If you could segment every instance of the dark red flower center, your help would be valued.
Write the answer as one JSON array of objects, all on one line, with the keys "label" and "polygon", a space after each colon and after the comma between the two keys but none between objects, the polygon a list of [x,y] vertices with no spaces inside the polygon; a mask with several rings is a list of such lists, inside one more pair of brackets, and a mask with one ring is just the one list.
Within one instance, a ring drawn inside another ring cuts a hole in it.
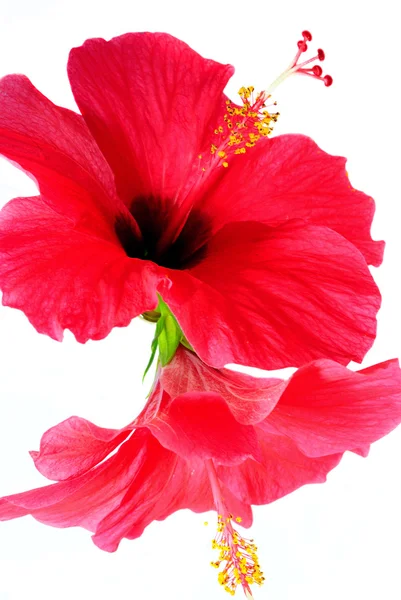
[{"label": "dark red flower center", "polygon": [[143,239],[138,239],[128,219],[123,216],[117,218],[115,224],[115,231],[120,242],[126,253],[130,258],[134,258],[152,261],[161,266],[173,269],[182,269],[190,267],[202,260],[206,250],[206,245],[210,228],[208,222],[199,210],[191,210],[183,226],[171,243],[160,251],[159,242],[168,222],[169,216],[165,208],[166,203],[154,198],[139,197],[133,201],[130,212],[138,224]]}]

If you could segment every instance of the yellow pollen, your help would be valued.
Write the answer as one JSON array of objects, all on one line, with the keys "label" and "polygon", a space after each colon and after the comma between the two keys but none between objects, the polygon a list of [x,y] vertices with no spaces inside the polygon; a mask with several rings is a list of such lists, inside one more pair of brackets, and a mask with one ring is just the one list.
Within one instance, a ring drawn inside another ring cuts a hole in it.
[{"label": "yellow pollen", "polygon": [[[226,99],[226,108],[222,123],[217,125],[214,130],[214,134],[218,137],[215,143],[211,144],[210,151],[213,158],[209,159],[209,164],[213,165],[219,158],[223,167],[228,168],[228,159],[231,154],[238,155],[245,154],[248,148],[254,147],[259,140],[270,135],[279,114],[278,112],[270,113],[265,104],[266,98],[265,94],[259,94],[254,97],[254,86],[240,88],[239,93],[242,103],[238,105]],[[202,171],[206,170],[203,165]]]},{"label": "yellow pollen", "polygon": [[[238,585],[241,585],[247,598],[251,600],[252,594],[249,586],[252,584],[262,585],[264,579],[256,553],[256,547],[252,540],[245,539],[233,527],[233,515],[229,514],[228,516],[218,515],[217,533],[212,543],[212,548],[219,551],[218,560],[210,562],[214,568],[219,568],[222,562],[222,569],[218,574],[218,582],[230,595],[234,595]],[[242,521],[241,516],[234,519],[238,523]]]},{"label": "yellow pollen", "polygon": [[206,520],[204,523],[205,526],[208,526],[208,522]]}]

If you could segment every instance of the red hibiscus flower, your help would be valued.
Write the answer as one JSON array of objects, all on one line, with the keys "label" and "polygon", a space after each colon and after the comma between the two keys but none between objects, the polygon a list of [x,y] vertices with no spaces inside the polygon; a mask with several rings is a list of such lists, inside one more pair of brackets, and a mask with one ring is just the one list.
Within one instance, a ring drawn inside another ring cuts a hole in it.
[{"label": "red hibiscus flower", "polygon": [[[297,365],[325,356],[344,364],[351,360],[360,361],[374,340],[380,296],[366,265],[381,263],[383,244],[371,240],[369,231],[374,209],[373,199],[351,187],[345,171],[345,159],[325,154],[311,139],[297,134],[268,139],[275,116],[266,110],[267,91],[252,100],[252,88],[241,88],[242,106],[230,102],[223,92],[234,68],[201,57],[182,42],[166,34],[126,34],[111,40],[93,39],[71,51],[68,68],[71,86],[81,115],[57,106],[41,94],[24,76],[10,75],[0,81],[0,153],[36,179],[40,196],[14,199],[5,206],[0,216],[0,281],[4,304],[23,310],[37,330],[59,340],[68,327],[80,342],[105,337],[113,327],[125,326],[136,316],[156,309],[158,292],[174,314],[188,342],[205,362],[218,368],[231,361],[269,369]],[[290,72],[301,71],[331,84],[318,64],[311,68],[297,62],[311,36],[305,32]],[[316,61],[325,58],[320,49]]]},{"label": "red hibiscus flower", "polygon": [[122,538],[136,539],[153,520],[162,520],[175,511],[186,507],[198,513],[215,508],[218,514],[218,531],[213,545],[219,552],[213,566],[222,567],[218,580],[232,593],[239,583],[250,596],[250,583],[263,581],[253,542],[242,537],[234,527],[234,518],[247,528],[252,522],[251,506],[271,502],[306,484],[324,482],[328,472],[336,466],[347,449],[366,457],[370,444],[396,427],[401,421],[401,372],[396,359],[354,373],[331,360],[321,359],[302,367],[286,382],[279,379],[258,379],[226,370],[215,370],[205,365],[192,353],[181,347],[170,364],[161,370],[159,378],[148,402],[141,414],[130,426],[118,431],[98,427],[83,419],[72,417],[46,432],[42,439],[39,452],[31,453],[37,468],[42,474],[58,483],[0,499],[0,521],[30,514],[41,522],[58,527],[81,526],[94,532],[93,540],[97,546],[108,551],[115,551]]}]

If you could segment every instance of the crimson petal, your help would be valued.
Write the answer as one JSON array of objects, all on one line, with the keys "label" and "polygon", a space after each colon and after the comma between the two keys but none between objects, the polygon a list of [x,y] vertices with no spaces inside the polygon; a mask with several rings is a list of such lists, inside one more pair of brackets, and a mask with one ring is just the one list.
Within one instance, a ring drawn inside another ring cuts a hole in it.
[{"label": "crimson petal", "polygon": [[202,463],[192,464],[182,459],[162,446],[151,434],[147,431],[147,458],[142,464],[120,502],[104,518],[98,525],[93,539],[94,543],[102,549],[111,552],[116,550],[120,541],[124,537],[131,539],[139,537],[150,523],[155,520],[163,520],[175,511],[185,508],[189,508],[195,512],[203,512],[214,508],[213,498],[205,469]]},{"label": "crimson petal", "polygon": [[132,429],[128,427],[122,430],[115,430],[98,427],[85,419],[73,416],[46,431],[41,439],[39,452],[30,453],[39,472],[49,479],[60,481],[76,477],[88,471],[99,463],[105,458],[128,437]]},{"label": "crimson petal", "polygon": [[157,303],[156,288],[161,278],[157,266],[149,262],[127,257],[122,247],[100,237],[95,230],[91,233],[85,226],[81,229],[70,219],[59,214],[40,198],[16,198],[4,207],[0,224],[0,285],[3,290],[3,304],[23,310],[38,331],[58,340],[62,339],[64,329],[69,328],[80,342],[104,337],[115,327],[128,325],[132,318],[155,307]]},{"label": "crimson petal", "polygon": [[233,71],[231,66],[204,59],[183,42],[165,33],[130,33],[110,40],[94,39],[86,41],[84,45],[71,51],[68,67],[70,82],[76,101],[89,128],[114,172],[120,196],[129,204],[136,197],[152,198],[173,203],[195,167],[199,175],[198,154],[204,144],[205,135],[210,133],[221,110],[224,88]]},{"label": "crimson petal", "polygon": [[329,471],[333,469],[341,460],[342,454],[334,454],[326,457],[310,458],[304,455],[297,447],[293,441],[283,436],[266,434],[260,431],[259,436],[260,447],[264,458],[259,462],[249,459],[234,468],[230,468],[222,466],[218,467],[218,475],[222,482],[243,502],[251,504],[266,504],[276,500],[306,484],[325,482]]},{"label": "crimson petal", "polygon": [[211,230],[216,231],[228,222],[256,220],[271,225],[276,225],[290,219],[301,218],[313,224],[331,228],[353,243],[364,255],[368,263],[378,266],[382,260],[384,243],[371,240],[370,230],[375,208],[373,199],[352,187],[345,169],[346,158],[330,155],[320,149],[314,141],[303,135],[284,135],[258,141],[256,147],[249,149],[247,154],[231,158],[229,167],[216,185],[199,202],[199,207],[211,222]]},{"label": "crimson petal", "polygon": [[115,217],[123,213],[130,221],[133,235],[140,236],[135,222],[116,195],[113,174],[96,144],[81,115],[55,105],[38,91],[25,76],[11,75],[0,80],[0,153],[18,165],[33,176],[38,185],[45,202],[52,208],[81,227],[89,226],[91,231],[95,231],[104,238],[118,243],[114,228]]},{"label": "crimson petal", "polygon": [[301,368],[293,375],[279,402],[262,427],[269,431],[288,436],[304,454],[311,457],[320,456],[357,449],[358,453],[366,456],[370,444],[392,431],[401,421],[401,372],[397,360],[391,360],[357,372],[353,372],[329,360],[321,360]]},{"label": "crimson petal", "polygon": [[249,457],[260,459],[260,453],[255,430],[252,425],[241,425],[233,416],[223,398],[216,393],[204,392],[188,392],[176,397],[164,405],[148,425],[153,434],[162,445],[188,460],[195,459],[205,460],[211,459],[220,464],[232,465],[237,464]]},{"label": "crimson petal", "polygon": [[144,430],[134,434],[114,455],[96,467],[85,473],[72,479],[26,492],[5,497],[0,500],[0,520],[7,520],[26,515],[31,515],[40,522],[57,527],[81,526],[94,532],[100,521],[115,508],[119,505],[131,483],[147,459],[147,440],[150,435]]},{"label": "crimson petal", "polygon": [[226,369],[214,369],[202,362],[195,354],[179,347],[172,361],[162,370],[161,377],[162,387],[172,398],[188,392],[202,392],[206,390],[220,395],[226,402],[232,414],[238,422],[247,425],[258,423],[267,417],[279,400],[287,384],[285,381],[275,378],[258,378]]},{"label": "crimson petal", "polygon": [[[196,512],[203,512],[215,508],[208,476],[203,461],[196,460],[186,461],[163,447],[146,428],[139,429],[110,457],[95,466],[95,460],[101,461],[104,454],[130,433],[128,428],[119,432],[100,428],[82,419],[73,418],[53,428],[57,441],[46,440],[47,450],[59,451],[59,456],[50,457],[50,462],[45,464],[54,475],[58,467],[59,476],[71,476],[68,480],[26,492],[0,498],[0,521],[31,515],[40,522],[57,527],[81,526],[94,532],[93,540],[102,550],[115,551],[123,537],[132,539],[141,535],[146,526],[155,520],[163,520],[177,510],[188,508]],[[242,516],[244,527],[252,524],[252,513],[250,505],[239,500],[229,489],[223,488],[224,494],[229,511]],[[68,447],[69,442],[77,444],[72,454]],[[83,432],[84,438],[79,440],[79,432]],[[72,476],[75,468],[77,476]],[[85,458],[85,446],[88,452]]]},{"label": "crimson petal", "polygon": [[374,341],[376,329],[376,314],[382,300],[363,257],[355,246],[330,229],[297,222],[293,222],[274,228],[255,222],[227,224],[209,243],[202,261],[186,272],[169,271],[172,285],[161,291],[163,297],[173,311],[187,338],[203,361],[214,367],[221,367],[228,363],[239,363],[267,369],[301,365],[319,357],[329,357],[341,363],[361,360]]}]

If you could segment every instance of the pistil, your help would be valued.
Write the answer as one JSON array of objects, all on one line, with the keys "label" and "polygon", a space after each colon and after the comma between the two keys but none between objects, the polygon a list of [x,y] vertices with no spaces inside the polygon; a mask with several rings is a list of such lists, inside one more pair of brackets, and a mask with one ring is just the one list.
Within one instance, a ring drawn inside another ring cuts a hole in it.
[{"label": "pistil", "polygon": [[313,57],[300,63],[298,62],[300,58],[308,49],[308,42],[312,42],[312,36],[310,32],[306,30],[302,32],[303,39],[297,42],[298,50],[293,60],[288,67],[266,90],[262,92],[261,96],[266,100],[271,96],[273,92],[285,79],[294,74],[306,75],[322,81],[327,88],[332,85],[333,81],[332,77],[327,74],[323,76],[323,70],[321,66],[317,64],[311,67],[306,67],[317,61],[322,62],[325,58],[325,54],[322,49],[318,49],[316,56]]}]

